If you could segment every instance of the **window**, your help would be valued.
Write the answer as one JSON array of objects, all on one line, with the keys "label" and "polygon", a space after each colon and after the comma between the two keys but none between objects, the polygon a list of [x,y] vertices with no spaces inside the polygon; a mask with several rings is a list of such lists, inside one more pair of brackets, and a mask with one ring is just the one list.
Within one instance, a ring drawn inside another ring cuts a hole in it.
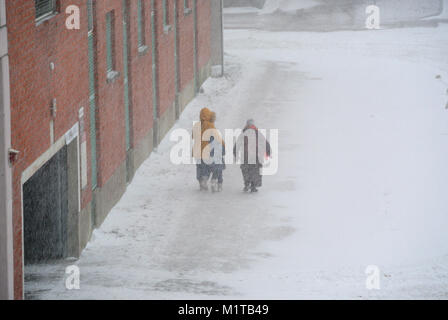
[{"label": "window", "polygon": [[184,15],[187,15],[191,13],[192,11],[191,7],[190,9],[190,4],[188,3],[192,0],[185,0],[183,1],[184,3]]},{"label": "window", "polygon": [[44,19],[50,16],[56,12],[56,0],[35,0],[36,20],[37,21],[43,20]]},{"label": "window", "polygon": [[169,23],[169,11],[168,2],[167,0],[163,0],[163,16],[164,32],[166,33],[171,30],[171,27]]},{"label": "window", "polygon": [[87,3],[88,24],[88,31],[89,33],[93,32],[94,26],[94,13],[93,4],[93,0],[88,0]]},{"label": "window", "polygon": [[106,52],[107,78],[108,82],[112,81],[118,76],[118,72],[115,69],[115,18],[114,11],[111,11],[106,14]]},{"label": "window", "polygon": [[137,1],[138,11],[137,21],[138,27],[138,49],[139,53],[144,53],[147,49],[145,36],[145,32],[146,28],[145,29],[146,24],[145,17],[145,7],[144,0],[139,0]]}]

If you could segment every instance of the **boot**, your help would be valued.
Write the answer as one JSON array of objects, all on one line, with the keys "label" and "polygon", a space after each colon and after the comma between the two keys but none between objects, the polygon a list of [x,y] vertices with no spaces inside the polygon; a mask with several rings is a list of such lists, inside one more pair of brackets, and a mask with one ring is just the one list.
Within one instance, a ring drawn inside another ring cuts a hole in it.
[{"label": "boot", "polygon": [[251,193],[255,193],[259,191],[257,189],[255,183],[252,183],[251,188]]},{"label": "boot", "polygon": [[219,183],[218,186],[218,192],[222,192],[223,188],[223,184],[221,183]]},{"label": "boot", "polygon": [[200,190],[203,191],[208,191],[208,178],[206,177],[202,177],[200,180]]},{"label": "boot", "polygon": [[218,184],[217,179],[212,179],[211,182],[211,191],[214,192],[218,192]]},{"label": "boot", "polygon": [[243,190],[244,192],[248,192],[250,188],[249,184],[247,183],[246,183]]}]

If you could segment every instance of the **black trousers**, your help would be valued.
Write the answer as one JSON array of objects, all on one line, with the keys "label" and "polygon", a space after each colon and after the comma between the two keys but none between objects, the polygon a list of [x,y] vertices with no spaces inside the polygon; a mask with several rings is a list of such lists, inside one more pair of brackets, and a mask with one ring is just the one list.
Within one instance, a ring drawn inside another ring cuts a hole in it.
[{"label": "black trousers", "polygon": [[260,173],[260,165],[258,164],[243,164],[239,167],[241,168],[245,186],[257,187],[261,187],[262,185],[262,177]]}]

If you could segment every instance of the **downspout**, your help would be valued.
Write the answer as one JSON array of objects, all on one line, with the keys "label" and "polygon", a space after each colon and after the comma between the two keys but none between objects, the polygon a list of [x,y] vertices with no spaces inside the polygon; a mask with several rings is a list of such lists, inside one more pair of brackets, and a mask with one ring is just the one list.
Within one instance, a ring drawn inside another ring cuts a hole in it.
[{"label": "downspout", "polygon": [[157,83],[158,79],[157,74],[158,73],[157,68],[157,43],[156,36],[157,38],[156,25],[156,19],[155,0],[151,0],[151,27],[152,49],[152,72],[153,106],[153,148],[156,148],[158,144],[158,87]]},{"label": "downspout", "polygon": [[14,289],[13,242],[12,213],[12,176],[9,155],[9,151],[11,147],[11,129],[10,106],[10,92],[9,69],[8,47],[6,17],[6,11],[5,0],[0,0],[0,300],[14,299]]},{"label": "downspout", "polygon": [[175,78],[175,114],[176,120],[178,120],[180,116],[180,108],[179,97],[180,93],[179,84],[179,71],[178,48],[178,0],[174,0],[174,56]]},{"label": "downspout", "polygon": [[198,70],[198,40],[197,13],[197,0],[193,0],[193,10],[194,30],[194,88],[195,96],[199,91]]}]

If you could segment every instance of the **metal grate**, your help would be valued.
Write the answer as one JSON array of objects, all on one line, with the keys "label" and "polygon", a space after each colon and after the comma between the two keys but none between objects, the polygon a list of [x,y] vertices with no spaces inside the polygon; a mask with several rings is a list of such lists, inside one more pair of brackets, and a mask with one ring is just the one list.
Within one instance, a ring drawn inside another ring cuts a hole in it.
[{"label": "metal grate", "polygon": [[44,18],[52,14],[56,11],[56,0],[35,0],[36,20],[39,20]]},{"label": "metal grate", "polygon": [[144,7],[143,0],[138,0],[138,14],[137,18],[138,28],[138,47],[142,47],[146,45],[145,36],[145,26]]},{"label": "metal grate", "polygon": [[93,31],[94,27],[94,23],[93,6],[93,0],[88,0],[87,3],[88,22],[88,31],[91,32]]},{"label": "metal grate", "polygon": [[109,73],[113,71],[114,69],[114,39],[115,35],[114,30],[114,13],[115,12],[111,11],[106,14],[106,49],[107,53],[106,57],[107,67],[107,72]]},{"label": "metal grate", "polygon": [[168,26],[169,24],[169,17],[168,19],[169,10],[167,0],[163,0],[163,22],[164,26]]}]

